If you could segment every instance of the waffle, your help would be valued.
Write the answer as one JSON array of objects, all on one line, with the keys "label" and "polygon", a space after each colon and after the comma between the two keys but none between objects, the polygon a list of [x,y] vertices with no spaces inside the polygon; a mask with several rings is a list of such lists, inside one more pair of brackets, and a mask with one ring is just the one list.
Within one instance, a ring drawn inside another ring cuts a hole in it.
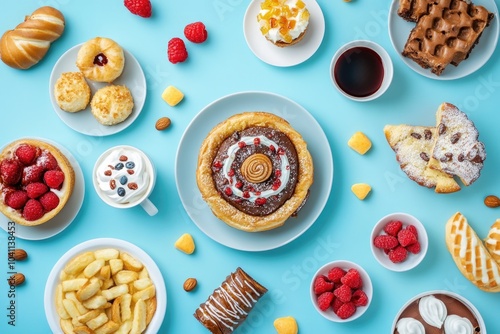
[{"label": "waffle", "polygon": [[461,213],[457,212],[447,221],[445,237],[447,247],[461,273],[476,286],[482,290],[488,292],[500,292],[500,265],[493,258],[475,232],[468,223],[466,218]]},{"label": "waffle", "polygon": [[[407,6],[409,0],[401,0],[400,6],[401,16],[414,19],[418,19],[416,25],[411,31],[402,53],[406,57],[410,58],[424,68],[430,68],[434,74],[440,75],[449,64],[456,66],[468,57],[473,47],[477,44],[482,33],[489,24],[494,15],[485,8],[462,0],[415,0],[410,3],[410,7],[401,7],[401,3]],[[422,15],[423,7],[427,7],[427,12]],[[404,8],[410,8],[405,12]]]},{"label": "waffle", "polygon": [[488,250],[495,261],[500,265],[500,219],[497,219],[493,225],[492,225],[488,234],[485,240],[485,245]]},{"label": "waffle", "polygon": [[403,124],[401,125],[386,125],[384,128],[384,134],[390,146],[396,154],[396,158],[399,163],[401,168],[407,175],[412,180],[423,186],[430,188],[435,188],[436,193],[450,193],[460,190],[460,186],[456,182],[453,177],[439,170],[432,169],[428,168],[428,162],[430,158],[436,135],[436,127],[412,126]]},{"label": "waffle", "polygon": [[420,17],[428,12],[428,6],[440,0],[400,0],[399,5],[398,11],[398,15],[408,21],[413,22],[417,22]]}]

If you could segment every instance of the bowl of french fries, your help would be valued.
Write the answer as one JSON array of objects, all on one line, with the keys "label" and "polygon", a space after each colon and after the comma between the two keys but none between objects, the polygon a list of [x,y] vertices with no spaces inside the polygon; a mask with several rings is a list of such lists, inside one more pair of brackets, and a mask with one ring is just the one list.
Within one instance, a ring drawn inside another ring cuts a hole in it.
[{"label": "bowl of french fries", "polygon": [[158,333],[163,321],[166,309],[167,297],[164,281],[160,270],[148,254],[138,247],[124,240],[109,238],[99,238],[86,241],[73,247],[59,259],[48,276],[44,296],[44,304],[47,321],[53,333],[76,334],[106,334],[110,333],[147,334]]}]

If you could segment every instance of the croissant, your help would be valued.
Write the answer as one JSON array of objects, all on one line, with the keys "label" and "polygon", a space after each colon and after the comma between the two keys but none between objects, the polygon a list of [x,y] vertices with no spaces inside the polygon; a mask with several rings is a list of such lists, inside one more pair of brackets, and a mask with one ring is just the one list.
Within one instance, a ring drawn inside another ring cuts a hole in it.
[{"label": "croissant", "polygon": [[6,31],[0,39],[0,58],[8,66],[18,69],[27,69],[36,64],[45,56],[52,42],[60,37],[64,30],[65,26],[65,22],[63,14],[58,10],[49,6],[44,6],[36,10],[14,29]]},{"label": "croissant", "polygon": [[257,302],[268,290],[257,282],[240,268],[237,268],[235,272],[230,274],[222,284],[209,296],[207,300],[195,310],[194,317],[213,334],[231,334],[246,319],[248,314]]}]

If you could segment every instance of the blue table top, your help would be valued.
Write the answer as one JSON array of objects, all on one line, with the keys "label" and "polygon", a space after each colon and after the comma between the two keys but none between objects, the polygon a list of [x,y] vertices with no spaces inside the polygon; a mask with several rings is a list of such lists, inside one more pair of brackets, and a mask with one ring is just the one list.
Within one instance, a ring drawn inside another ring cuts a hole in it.
[{"label": "blue table top", "polygon": [[[43,240],[14,239],[16,247],[25,249],[29,255],[28,261],[16,263],[15,270],[26,274],[26,282],[15,290],[15,298],[8,295],[8,284],[0,284],[0,306],[4,311],[0,325],[0,333],[50,333],[43,306],[44,287],[51,268],[68,249],[89,239],[107,237],[123,239],[140,247],[154,259],[163,274],[168,295],[167,309],[160,333],[203,333],[207,332],[192,315],[194,311],[230,273],[240,266],[268,289],[269,293],[258,303],[238,333],[274,333],[273,320],[288,315],[296,317],[301,333],[325,332],[344,333],[388,333],[399,308],[413,296],[428,290],[448,290],[459,294],[471,301],[481,313],[489,333],[499,333],[497,321],[500,301],[497,295],[481,291],[461,275],[447,250],[444,238],[446,221],[457,211],[463,212],[481,239],[485,237],[491,225],[500,215],[498,209],[487,208],[482,201],[489,194],[500,195],[500,184],[497,174],[500,158],[498,146],[498,118],[500,65],[498,49],[480,70],[457,80],[436,80],[420,75],[407,66],[392,46],[388,31],[390,1],[344,1],[318,0],[325,19],[325,33],[319,49],[306,62],[290,67],[271,66],[257,58],[246,44],[242,23],[249,3],[241,0],[181,1],[152,1],[153,16],[147,19],[132,15],[120,1],[101,1],[29,0],[1,3],[0,32],[12,29],[39,6],[48,5],[58,8],[66,18],[66,29],[61,38],[54,42],[45,58],[30,70],[17,70],[0,63],[0,89],[2,100],[0,146],[22,137],[42,137],[57,142],[69,150],[81,166],[85,181],[84,203],[73,222],[61,233]],[[262,251],[243,251],[222,245],[206,235],[194,224],[180,200],[176,185],[175,160],[182,135],[192,120],[205,106],[224,96],[245,91],[269,92],[291,99],[307,110],[321,126],[330,146],[334,168],[333,182],[325,207],[311,228],[294,240],[278,248]],[[62,122],[51,105],[48,80],[55,63],[66,50],[96,36],[111,37],[136,57],[146,75],[147,93],[144,107],[138,118],[125,130],[109,136],[89,136],[75,131]],[[458,105],[475,123],[488,155],[480,178],[472,185],[452,194],[440,195],[409,180],[399,167],[382,131],[385,124],[434,125],[436,108],[444,101]],[[139,207],[121,211],[106,205],[95,193],[91,177],[94,161],[108,148],[120,144],[138,147],[150,156],[158,171],[156,186],[150,198],[160,212],[151,218]],[[382,45],[392,58],[394,69],[393,83],[383,96],[373,101],[361,103],[344,98],[332,85],[329,74],[330,62],[337,48],[354,39],[369,39]],[[361,318],[343,324],[330,322],[316,312],[310,300],[309,287],[315,271],[325,263],[337,259],[353,261],[362,266],[371,277],[374,291],[370,307]],[[429,240],[428,255],[417,268],[401,273],[389,271],[377,263],[370,250],[370,233],[376,221],[390,212],[406,212],[418,218],[426,227]],[[168,39],[183,36],[184,25],[203,20],[208,30],[208,40],[202,44],[186,43],[190,57],[185,63],[171,64],[166,55]],[[363,131],[374,144],[366,155],[359,155],[347,146],[347,141],[355,131]],[[184,101],[172,108],[162,100],[161,94],[168,85],[174,85],[185,94]],[[195,254],[187,255],[175,249],[174,242],[184,233],[191,233],[196,243]],[[360,182],[371,184],[373,190],[363,202],[351,193],[351,185]],[[172,119],[172,127],[162,132],[155,130],[155,121],[163,115]],[[186,277],[197,277],[200,286],[189,294],[181,288]],[[15,300],[15,326],[9,325],[5,309]],[[8,233],[0,233],[0,248],[7,253]],[[0,268],[6,280],[9,270],[5,256],[0,258]]]}]

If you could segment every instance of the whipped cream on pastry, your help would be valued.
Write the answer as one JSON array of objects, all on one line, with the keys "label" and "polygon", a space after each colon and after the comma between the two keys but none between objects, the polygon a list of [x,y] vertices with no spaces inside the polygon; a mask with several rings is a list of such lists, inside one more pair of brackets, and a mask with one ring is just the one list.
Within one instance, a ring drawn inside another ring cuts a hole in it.
[{"label": "whipped cream on pastry", "polygon": [[268,39],[275,43],[279,41],[289,43],[305,32],[309,23],[309,13],[304,3],[300,0],[266,0],[261,5],[261,9],[257,17],[262,34]]}]

